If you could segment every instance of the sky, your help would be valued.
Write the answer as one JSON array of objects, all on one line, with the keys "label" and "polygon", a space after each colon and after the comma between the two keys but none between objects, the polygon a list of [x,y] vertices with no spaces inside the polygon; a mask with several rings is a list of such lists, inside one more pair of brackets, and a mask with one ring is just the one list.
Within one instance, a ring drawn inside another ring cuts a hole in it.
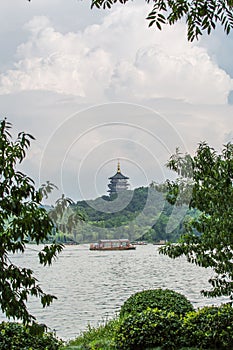
[{"label": "sky", "polygon": [[33,134],[35,138],[22,165],[23,171],[33,178],[37,187],[48,180],[59,187],[50,198],[51,202],[63,193],[74,200],[95,198],[107,193],[108,178],[116,173],[118,158],[121,164],[122,173],[130,178],[130,189],[148,185],[151,181],[162,182],[175,176],[164,166],[177,147],[183,152],[194,154],[199,142],[205,141],[218,151],[233,138],[233,66],[232,62],[233,44],[233,34],[226,36],[220,27],[210,36],[203,36],[200,41],[188,42],[184,22],[171,27],[165,27],[161,32],[152,27],[148,28],[146,17],[151,7],[142,0],[133,1],[125,5],[116,5],[110,10],[90,9],[90,1],[64,0],[14,0],[0,2],[0,48],[0,95],[1,117],[6,117],[13,125],[13,134],[23,131]]}]

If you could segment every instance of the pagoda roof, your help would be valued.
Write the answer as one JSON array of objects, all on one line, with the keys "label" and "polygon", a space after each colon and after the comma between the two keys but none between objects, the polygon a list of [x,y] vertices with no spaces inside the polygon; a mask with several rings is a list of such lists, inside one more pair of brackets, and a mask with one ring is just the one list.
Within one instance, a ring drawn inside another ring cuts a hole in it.
[{"label": "pagoda roof", "polygon": [[120,172],[118,172],[113,176],[108,178],[111,179],[129,179],[129,177],[125,176]]}]

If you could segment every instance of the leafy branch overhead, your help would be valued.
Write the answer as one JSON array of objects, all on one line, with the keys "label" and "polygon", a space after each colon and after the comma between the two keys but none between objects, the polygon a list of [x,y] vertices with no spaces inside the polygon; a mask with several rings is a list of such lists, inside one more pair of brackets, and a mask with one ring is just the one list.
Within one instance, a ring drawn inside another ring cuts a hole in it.
[{"label": "leafy branch overhead", "polygon": [[[187,36],[189,41],[196,39],[205,32],[209,34],[215,29],[218,23],[222,26],[227,35],[233,27],[233,0],[207,0],[203,1],[195,0],[145,0],[147,3],[152,3],[152,9],[146,18],[149,20],[149,26],[155,25],[160,31],[165,24],[172,25],[181,20],[185,20],[187,27]],[[110,8],[117,3],[125,4],[130,0],[92,0],[91,7],[103,8],[104,9]]]}]

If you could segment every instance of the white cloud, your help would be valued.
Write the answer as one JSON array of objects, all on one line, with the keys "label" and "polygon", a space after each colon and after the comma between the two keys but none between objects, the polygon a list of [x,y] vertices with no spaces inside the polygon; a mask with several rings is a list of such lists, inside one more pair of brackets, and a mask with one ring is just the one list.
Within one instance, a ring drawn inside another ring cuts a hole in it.
[{"label": "white cloud", "polygon": [[[56,8],[56,15],[51,16],[52,8],[45,8],[40,12],[34,12],[22,31],[22,22],[11,21],[11,25],[18,26],[19,37],[23,37],[15,49],[15,56],[11,53],[7,68],[3,67],[0,77],[0,91],[1,113],[8,116],[17,131],[24,130],[34,135],[36,139],[23,165],[27,173],[39,183],[48,179],[57,184],[61,191],[73,198],[82,198],[77,188],[78,184],[88,199],[107,192],[107,176],[114,174],[117,157],[121,158],[124,172],[129,175],[133,186],[143,185],[152,180],[161,181],[164,177],[164,164],[178,145],[182,151],[194,152],[199,142],[205,140],[212,146],[219,150],[224,142],[232,137],[232,106],[226,104],[228,92],[232,89],[232,80],[200,44],[187,42],[184,26],[180,24],[171,28],[165,28],[161,33],[153,28],[149,29],[145,19],[148,9],[134,4],[115,8],[108,12],[104,10],[96,22],[85,14],[80,25],[75,23],[77,16],[74,12],[70,16],[72,24],[61,14],[65,7],[63,0],[50,0],[59,3],[61,9]],[[139,124],[140,128],[113,124],[114,122]],[[155,109],[162,118],[159,122],[154,116]],[[105,103],[123,100],[123,104]],[[45,13],[50,16],[33,16],[37,14]],[[99,127],[106,122],[106,127]]]},{"label": "white cloud", "polygon": [[148,29],[145,19],[148,8],[144,7],[133,6],[124,8],[119,7],[107,14],[101,24],[88,25],[83,31],[62,33],[55,29],[46,16],[34,17],[25,27],[30,33],[28,40],[17,48],[17,60],[13,68],[0,74],[0,94],[7,94],[21,91],[40,90],[49,91],[61,94],[78,96],[89,103],[120,99],[138,100],[142,101],[149,98],[172,98],[184,100],[193,103],[211,103],[222,104],[227,103],[227,97],[232,87],[232,82],[229,76],[212,61],[204,48],[187,43],[183,26],[179,25],[173,28],[165,28],[161,33],[157,31]]}]

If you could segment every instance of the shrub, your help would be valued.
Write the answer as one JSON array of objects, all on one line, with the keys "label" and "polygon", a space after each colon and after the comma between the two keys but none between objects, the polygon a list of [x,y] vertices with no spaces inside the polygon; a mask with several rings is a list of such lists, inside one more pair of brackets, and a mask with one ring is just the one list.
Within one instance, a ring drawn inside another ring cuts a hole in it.
[{"label": "shrub", "polygon": [[233,347],[233,309],[230,304],[226,304],[218,307],[210,306],[212,307],[205,307],[197,311],[188,313],[184,318],[183,323],[183,340],[185,346],[195,346],[202,349],[232,349]]},{"label": "shrub", "polygon": [[55,337],[53,333],[46,332],[44,327],[37,324],[33,324],[32,326],[25,326],[21,324],[12,322],[2,322],[0,325],[0,350],[9,350],[7,349],[14,350],[58,350],[62,342]]},{"label": "shrub", "polygon": [[115,336],[115,340],[116,348],[122,350],[127,349],[139,350],[154,346],[155,347],[159,346],[163,349],[178,349],[177,339],[178,341],[182,323],[181,318],[173,312],[167,312],[162,310],[149,308],[139,313],[135,313],[129,314],[122,318],[116,331]]},{"label": "shrub", "polygon": [[141,312],[149,307],[149,308],[154,309],[152,308],[157,308],[161,310],[169,312],[173,312],[178,315],[185,315],[187,312],[195,310],[194,309],[190,301],[188,301],[186,297],[181,294],[171,290],[167,289],[163,290],[164,289],[156,289],[154,290],[147,290],[136,293],[128,298],[125,302],[121,308],[120,313],[120,317],[133,312]]}]

